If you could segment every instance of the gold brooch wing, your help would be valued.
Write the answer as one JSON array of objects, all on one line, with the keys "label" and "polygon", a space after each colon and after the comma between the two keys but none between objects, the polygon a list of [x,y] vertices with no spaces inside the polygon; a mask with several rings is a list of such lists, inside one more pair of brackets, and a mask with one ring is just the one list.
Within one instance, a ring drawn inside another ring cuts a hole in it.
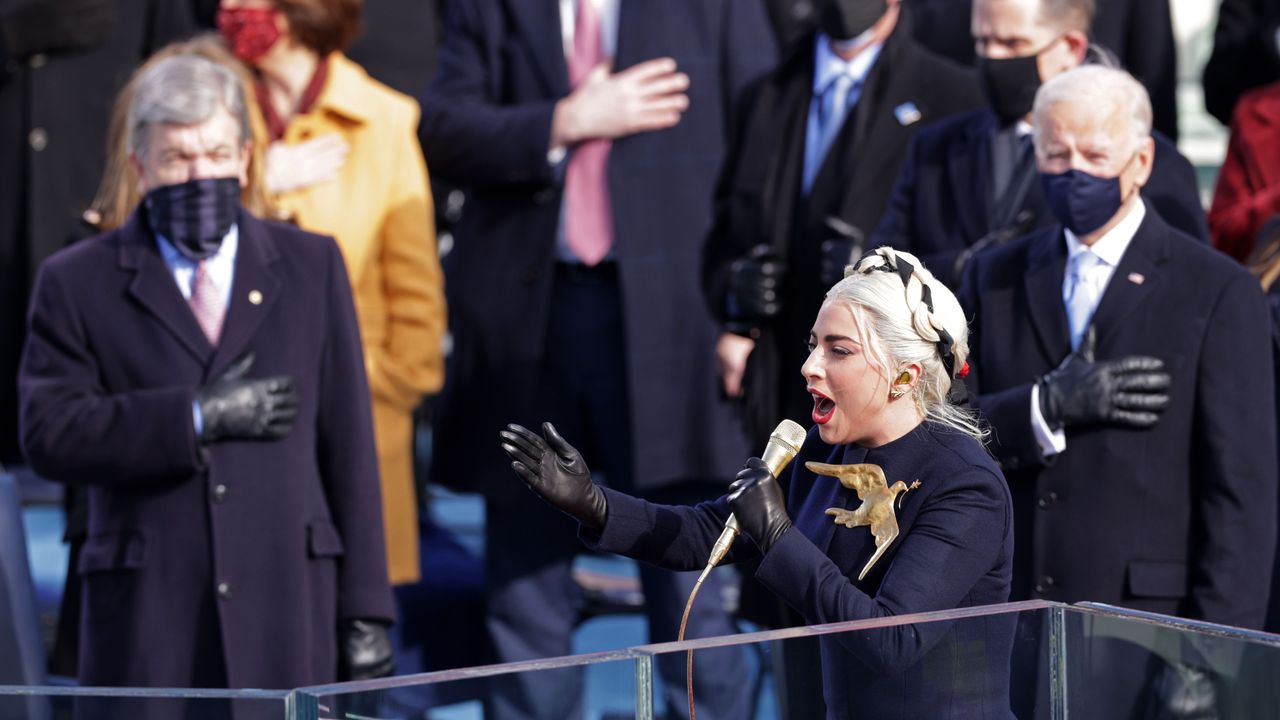
[{"label": "gold brooch wing", "polygon": [[862,580],[873,566],[883,555],[899,534],[899,528],[894,511],[894,502],[899,494],[920,486],[918,480],[909,485],[899,480],[890,487],[881,468],[877,465],[868,463],[844,465],[835,465],[806,461],[806,468],[817,474],[836,478],[845,488],[855,491],[862,502],[857,509],[829,508],[824,512],[833,518],[835,523],[849,528],[868,526],[875,540],[876,550],[859,574],[858,579]]}]

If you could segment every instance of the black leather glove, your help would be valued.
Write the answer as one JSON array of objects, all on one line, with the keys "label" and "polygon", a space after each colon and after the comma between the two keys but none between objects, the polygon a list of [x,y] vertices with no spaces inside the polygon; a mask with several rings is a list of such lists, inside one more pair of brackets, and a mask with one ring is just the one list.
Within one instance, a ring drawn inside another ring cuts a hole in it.
[{"label": "black leather glove", "polygon": [[207,443],[228,439],[256,439],[269,440],[281,438],[287,435],[297,417],[298,409],[298,397],[291,378],[284,376],[247,380],[243,378],[255,360],[253,354],[249,354],[230,368],[215,382],[199,390],[195,396],[203,422],[202,440]]},{"label": "black leather glove", "polygon": [[391,676],[394,670],[394,657],[388,630],[389,624],[382,620],[349,619],[340,621],[338,631],[339,672],[341,681],[366,680]]},{"label": "black leather glove", "polygon": [[510,424],[500,434],[502,448],[513,460],[512,467],[533,492],[558,509],[574,518],[583,525],[595,529],[603,528],[607,515],[607,503],[604,493],[592,482],[589,471],[580,454],[560,436],[552,424],[547,422],[542,425],[545,439],[517,424]]},{"label": "black leather glove", "polygon": [[1171,379],[1161,359],[1148,356],[1128,356],[1111,360],[1094,362],[1095,331],[1090,327],[1077,351],[1068,356],[1058,367],[1040,379],[1040,410],[1047,423],[1054,428],[1094,424],[1107,424],[1138,428],[1153,426],[1168,403]]},{"label": "black leather glove", "polygon": [[117,3],[113,0],[20,0],[6,5],[0,10],[0,31],[4,32],[1,44],[12,59],[24,59],[37,53],[65,50],[88,50],[104,45],[111,35],[117,22]]},{"label": "black leather glove", "polygon": [[858,261],[862,254],[865,241],[863,233],[856,227],[835,216],[826,219],[826,226],[834,235],[820,245],[819,283],[824,290],[843,279],[846,267]]},{"label": "black leather glove", "polygon": [[727,305],[727,313],[731,321],[741,323],[754,323],[770,319],[778,315],[783,307],[781,293],[782,282],[786,271],[785,263],[775,257],[768,246],[761,245],[756,247],[748,257],[736,259],[730,266]]},{"label": "black leather glove", "polygon": [[771,546],[793,525],[785,508],[785,499],[780,485],[769,471],[763,460],[751,457],[730,486],[728,502],[741,530],[754,541],[762,553],[767,553]]},{"label": "black leather glove", "polygon": [[1152,680],[1151,690],[1152,710],[1147,716],[1153,720],[1215,720],[1220,716],[1216,704],[1216,691],[1212,676],[1206,670],[1187,664],[1176,662],[1163,665]]}]

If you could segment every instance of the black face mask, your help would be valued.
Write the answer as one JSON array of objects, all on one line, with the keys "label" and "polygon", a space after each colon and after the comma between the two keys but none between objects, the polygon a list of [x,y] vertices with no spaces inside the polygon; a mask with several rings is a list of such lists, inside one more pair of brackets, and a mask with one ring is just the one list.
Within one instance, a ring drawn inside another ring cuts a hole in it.
[{"label": "black face mask", "polygon": [[148,193],[143,200],[146,219],[152,231],[168,240],[181,254],[194,261],[206,259],[217,252],[225,236],[236,219],[240,198],[240,185],[237,177],[197,179],[178,184],[158,187]]},{"label": "black face mask", "polygon": [[823,33],[836,40],[849,40],[857,37],[872,27],[887,11],[887,0],[821,0],[818,4],[818,26]]},{"label": "black face mask", "polygon": [[979,57],[977,63],[983,87],[987,100],[1003,126],[1009,125],[1024,117],[1032,111],[1035,96],[1041,84],[1037,61],[1038,53],[1021,57],[994,59]]}]

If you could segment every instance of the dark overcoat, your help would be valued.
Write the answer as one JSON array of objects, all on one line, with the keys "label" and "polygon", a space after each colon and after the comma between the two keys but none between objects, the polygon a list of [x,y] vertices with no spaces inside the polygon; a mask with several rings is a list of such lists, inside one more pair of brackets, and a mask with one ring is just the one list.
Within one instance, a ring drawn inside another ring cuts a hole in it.
[{"label": "dark overcoat", "polygon": [[806,421],[812,406],[799,375],[809,331],[827,289],[818,281],[822,243],[838,236],[832,221],[857,230],[864,242],[881,218],[911,137],[928,122],[981,105],[982,96],[973,72],[929,52],[911,38],[910,15],[904,10],[868,74],[856,105],[851,109],[815,177],[808,197],[801,192],[806,123],[812,99],[816,36],[812,33],[792,46],[782,64],[754,91],[748,109],[740,122],[716,197],[716,221],[706,243],[703,273],[707,301],[720,320],[727,320],[726,299],[731,266],[758,246],[768,246],[788,265],[782,291],[784,306],[780,315],[761,328],[745,381],[755,434],[765,435],[781,417]]},{"label": "dark overcoat", "polygon": [[[992,190],[992,144],[998,129],[998,119],[988,107],[949,118],[925,128],[913,138],[884,215],[871,239],[871,246],[885,245],[915,253],[942,282],[957,290],[961,279],[955,271],[958,256],[990,233],[1017,225],[1020,230],[1006,237],[1006,241],[1055,223],[1033,164],[1017,171],[1011,184],[1021,201],[997,209]],[[1162,134],[1154,132],[1155,155],[1152,173],[1141,194],[1172,226],[1206,243],[1209,239],[1208,225],[1200,199],[1194,168]]]},{"label": "dark overcoat", "polygon": [[1098,361],[1143,354],[1162,358],[1172,376],[1171,400],[1154,427],[1141,430],[1102,425],[1066,428],[1066,451],[1044,460],[1031,428],[1031,390],[1038,378],[1058,366],[1071,351],[1062,292],[1067,252],[1061,226],[1051,226],[976,259],[967,274],[960,298],[971,320],[971,390],[994,432],[993,451],[1002,463],[1013,494],[1017,530],[1013,598],[1101,602],[1242,627],[1260,628],[1266,606],[1276,534],[1277,461],[1269,314],[1257,281],[1230,259],[1168,226],[1157,214],[1148,212],[1117,266],[1093,316]]},{"label": "dark overcoat", "polygon": [[[1013,522],[1009,491],[994,461],[975,440],[928,421],[898,440],[870,450],[853,445],[828,446],[812,430],[785,477],[788,512],[794,523],[762,558],[753,541],[740,535],[726,559],[731,562],[760,560],[755,578],[801,614],[808,624],[822,624],[1002,603],[1008,599],[1013,549]],[[881,630],[821,636],[822,672],[829,718],[1009,718],[1009,661],[1014,632],[1013,617],[986,617],[950,623],[899,625]],[[691,508],[655,505],[607,489],[608,518],[601,532],[582,531],[583,539],[597,549],[620,553],[673,569],[701,570],[730,513],[726,497]],[[831,506],[852,510],[861,504],[857,494],[831,477],[813,474],[803,466],[806,461],[840,464],[872,463],[881,467],[888,482],[921,483],[900,497],[896,513],[900,534],[862,580],[856,579],[877,548],[867,527],[838,527],[824,511]]]},{"label": "dark overcoat", "polygon": [[[543,351],[562,194],[562,170],[548,161],[553,106],[569,92],[557,0],[481,0],[450,3],[436,77],[423,98],[422,144],[435,176],[463,187],[468,195],[452,251],[443,260],[454,344],[436,430],[433,477],[442,482],[473,487],[478,478],[498,478],[505,488],[511,471],[493,439],[506,422],[537,423],[544,419],[533,414],[534,382]],[[762,5],[758,1],[728,0],[688,3],[620,1],[615,71],[658,57],[671,57],[690,78],[689,107],[675,127],[614,140],[609,158],[608,174],[623,311],[635,478],[638,488],[654,488],[677,480],[719,478],[742,462],[746,448],[729,406],[719,395],[714,359],[715,326],[701,299],[698,272],[701,244],[709,226],[715,180],[725,153],[727,129],[744,87],[774,65],[773,41]],[[583,352],[591,352],[591,338],[583,338]]]},{"label": "dark overcoat", "polygon": [[[78,564],[84,585],[79,680],[84,685],[196,687],[225,682],[232,687],[288,688],[336,679],[336,624],[342,618],[393,618],[385,561],[377,467],[361,346],[344,263],[332,239],[261,221],[242,211],[232,293],[220,344],[210,347],[145,225],[136,213],[123,227],[61,251],[41,266],[19,381],[23,445],[35,470],[46,478],[89,487],[88,537]],[[249,352],[255,357],[247,377],[291,376],[300,397],[298,420],[286,438],[271,442],[224,441],[205,448],[194,435],[192,402],[195,392]]]}]

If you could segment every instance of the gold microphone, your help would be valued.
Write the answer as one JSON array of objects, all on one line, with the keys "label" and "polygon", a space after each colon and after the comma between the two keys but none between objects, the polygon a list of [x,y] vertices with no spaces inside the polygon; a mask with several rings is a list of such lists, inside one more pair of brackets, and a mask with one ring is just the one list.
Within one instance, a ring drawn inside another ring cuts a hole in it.
[{"label": "gold microphone", "polygon": [[[762,459],[771,474],[775,479],[799,451],[807,435],[805,428],[787,418],[779,424],[770,436]],[[736,517],[731,514],[721,535],[713,547],[705,573],[721,562],[738,535],[739,529]]]}]

